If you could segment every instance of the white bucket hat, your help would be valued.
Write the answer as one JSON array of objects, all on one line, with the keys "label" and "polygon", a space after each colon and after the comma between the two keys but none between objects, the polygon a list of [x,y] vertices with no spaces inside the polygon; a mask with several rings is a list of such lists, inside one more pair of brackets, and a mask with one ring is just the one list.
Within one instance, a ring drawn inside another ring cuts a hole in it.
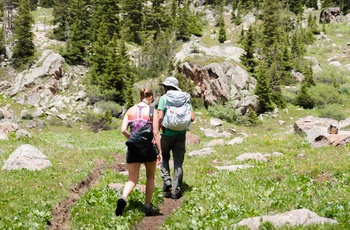
[{"label": "white bucket hat", "polygon": [[173,87],[178,90],[181,91],[183,91],[179,88],[178,84],[178,80],[175,77],[171,76],[172,77],[167,77],[163,83],[161,83],[165,86],[168,86]]}]

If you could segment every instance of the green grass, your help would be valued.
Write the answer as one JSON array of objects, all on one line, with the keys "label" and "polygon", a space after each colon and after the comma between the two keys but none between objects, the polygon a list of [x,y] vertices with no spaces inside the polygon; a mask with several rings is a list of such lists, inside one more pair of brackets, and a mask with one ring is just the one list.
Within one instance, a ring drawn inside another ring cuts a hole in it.
[{"label": "green grass", "polygon": [[[242,144],[231,146],[213,146],[214,154],[200,157],[186,157],[184,167],[185,200],[181,208],[177,210],[165,222],[161,229],[214,229],[235,228],[235,224],[244,218],[262,215],[275,214],[299,208],[307,208],[322,216],[336,219],[339,223],[334,229],[349,228],[350,198],[350,158],[348,146],[342,147],[333,147],[311,148],[303,137],[294,133],[288,133],[297,118],[309,115],[314,111],[302,110],[290,106],[287,110],[280,110],[277,118],[267,117],[262,124],[254,127],[234,126],[237,131],[228,141],[244,133],[248,134]],[[85,178],[95,166],[95,160],[105,159],[109,164],[114,161],[113,155],[120,154],[124,157],[124,139],[118,130],[105,131],[94,133],[78,125],[70,128],[66,126],[49,126],[34,135],[32,140],[20,141],[13,139],[9,141],[0,141],[3,152],[0,156],[1,163],[21,144],[28,143],[38,148],[49,158],[53,165],[45,170],[33,172],[25,170],[13,171],[0,171],[0,181],[2,185],[0,189],[0,204],[5,208],[0,209],[0,228],[5,229],[45,229],[52,217],[51,210],[61,201],[71,193],[71,189],[81,180]],[[107,188],[109,183],[125,183],[128,178],[108,168],[92,188],[79,198],[71,209],[71,220],[70,225],[72,229],[104,229],[116,226],[120,229],[130,229],[144,217],[141,208],[144,201],[144,194],[138,190],[132,192],[124,216],[116,218],[114,214],[115,205],[120,193]],[[197,121],[192,127],[192,132],[201,137],[201,145],[187,145],[188,152],[206,147],[211,139],[204,136],[200,128],[208,124],[209,117],[205,110],[201,115],[197,114]],[[248,152],[270,153],[279,152],[284,156],[270,158],[268,162],[238,162],[235,157]],[[216,170],[215,166],[230,165],[233,164],[249,164],[253,167],[232,172]],[[159,205],[163,198],[161,192],[162,182],[158,172],[156,179],[156,190],[152,202]],[[145,173],[142,169],[140,177],[140,184],[145,184]],[[327,229],[328,225],[321,225],[311,229]],[[278,124],[280,120],[286,121],[283,125]],[[321,175],[326,175],[322,181]]]},{"label": "green grass", "polygon": [[[214,154],[198,157],[186,157],[184,165],[184,203],[164,223],[160,229],[243,229],[235,225],[244,218],[257,216],[275,214],[301,208],[307,208],[321,216],[338,220],[338,225],[313,225],[306,227],[295,227],[285,226],[278,229],[350,229],[350,161],[349,146],[312,148],[304,137],[289,131],[293,129],[294,122],[299,118],[310,115],[317,116],[317,110],[306,110],[291,106],[286,109],[280,110],[276,119],[271,116],[265,117],[263,123],[256,126],[248,127],[226,123],[220,130],[235,128],[236,133],[225,141],[248,134],[242,144],[231,146],[213,146]],[[52,217],[51,211],[70,194],[77,183],[88,176],[98,160],[104,160],[108,164],[114,162],[116,157],[125,158],[125,140],[119,129],[94,133],[88,129],[85,123],[66,125],[59,123],[52,127],[47,120],[47,126],[41,130],[30,130],[33,134],[33,138],[16,140],[13,136],[7,141],[0,141],[0,161],[2,166],[14,150],[22,144],[32,144],[51,160],[52,166],[41,171],[18,170],[14,171],[0,171],[0,229],[47,229]],[[126,183],[127,177],[111,169],[107,168],[94,186],[79,198],[70,209],[71,219],[69,224],[71,229],[130,229],[145,217],[140,210],[144,201],[144,194],[137,189],[132,192],[123,217],[116,217],[114,213],[116,202],[121,193],[108,188],[109,183]],[[335,68],[323,67],[329,58],[340,53],[338,46],[350,39],[350,33],[345,24],[333,24],[326,27],[327,34],[337,46],[330,45],[308,47],[308,55],[316,57],[324,70],[320,75],[325,80],[333,73],[344,78],[346,84],[348,72],[339,73]],[[190,131],[202,138],[200,145],[187,145],[187,153],[206,147],[211,139],[204,136],[202,128],[208,127],[210,115],[202,109],[200,114],[196,112],[197,120]],[[266,154],[281,152],[283,156],[273,156],[266,162],[238,162],[235,158],[242,154],[255,152]],[[152,202],[158,206],[163,200],[161,192],[162,182],[158,171],[156,178],[156,187]],[[234,164],[250,164],[251,168],[231,172],[218,170],[214,167]],[[17,115],[25,108],[0,94],[0,106],[12,103],[10,108]],[[211,31],[220,29],[207,27],[203,34],[202,42],[207,45],[218,45],[217,41],[210,39]],[[141,169],[140,184],[145,184],[145,171]],[[229,36],[234,44],[238,29],[234,30]],[[44,18],[33,12],[37,22]],[[344,110],[349,111],[348,104],[344,102]],[[341,33],[344,37],[337,37],[336,33]],[[25,121],[19,125],[25,129]],[[343,65],[348,60],[342,60]],[[279,121],[285,122],[282,126]]]}]

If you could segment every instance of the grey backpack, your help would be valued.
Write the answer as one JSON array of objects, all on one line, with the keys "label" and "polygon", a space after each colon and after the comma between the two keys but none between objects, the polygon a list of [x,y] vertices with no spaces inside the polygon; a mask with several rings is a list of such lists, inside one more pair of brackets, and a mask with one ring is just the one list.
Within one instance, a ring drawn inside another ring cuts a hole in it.
[{"label": "grey backpack", "polygon": [[191,120],[191,110],[190,97],[189,93],[180,91],[170,90],[166,94],[166,101],[165,105],[166,111],[162,123],[163,126],[167,128],[175,131],[179,131],[190,130]]}]

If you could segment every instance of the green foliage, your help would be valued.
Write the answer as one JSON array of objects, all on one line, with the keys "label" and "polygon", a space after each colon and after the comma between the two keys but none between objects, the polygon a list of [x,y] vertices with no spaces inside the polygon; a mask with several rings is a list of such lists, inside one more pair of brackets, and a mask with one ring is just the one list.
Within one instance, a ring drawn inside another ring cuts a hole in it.
[{"label": "green foliage", "polygon": [[314,102],[316,107],[320,109],[320,108],[324,108],[331,104],[343,104],[343,99],[338,90],[331,85],[322,84],[318,84],[315,86],[310,88],[309,90],[310,96]]},{"label": "green foliage", "polygon": [[223,16],[221,16],[220,22],[219,37],[218,39],[220,43],[224,43],[226,40],[226,35],[225,24]]},{"label": "green foliage", "polygon": [[254,70],[257,65],[257,61],[255,59],[254,52],[256,44],[255,43],[255,36],[251,25],[249,28],[247,32],[241,37],[243,37],[243,41],[241,42],[244,50],[245,51],[240,57],[241,60],[243,65],[247,67],[247,69],[250,73],[254,73]]},{"label": "green foliage", "polygon": [[142,44],[142,41],[143,42],[141,37],[142,27],[144,19],[143,10],[143,1],[141,0],[136,0],[132,1],[128,0],[121,0],[121,10],[123,14],[122,20],[122,24],[123,24],[121,33],[122,39],[128,42],[133,42],[137,44]]},{"label": "green foliage", "polygon": [[67,1],[69,0],[54,0],[53,13],[54,18],[53,23],[54,24],[58,26],[53,29],[53,33],[56,39],[62,41],[68,39],[68,32],[67,28],[69,27],[68,20],[68,15],[66,14],[62,14],[62,12],[67,12],[68,10],[68,6]]},{"label": "green foliage", "polygon": [[190,24],[189,20],[190,14],[189,4],[186,2],[183,7],[178,9],[178,17],[176,20],[175,29],[176,27],[176,38],[177,40],[188,41],[190,40],[190,35],[191,35],[189,30]]},{"label": "green foliage", "polygon": [[89,129],[94,132],[96,133],[103,130],[109,130],[114,129],[116,128],[112,126],[112,118],[111,111],[109,110],[105,110],[104,114],[97,114],[92,112],[88,113],[84,119],[84,123],[85,122],[89,125]]},{"label": "green foliage", "polygon": [[95,107],[99,109],[100,110],[105,111],[103,112],[110,111],[108,112],[112,115],[111,116],[118,118],[118,117],[122,112],[122,106],[113,101],[100,101],[96,103],[95,102]]},{"label": "green foliage", "polygon": [[343,105],[337,104],[330,104],[323,108],[322,108],[317,111],[319,117],[326,118],[331,118],[339,121],[348,118],[348,113],[344,110]]},{"label": "green foliage", "polygon": [[96,42],[93,43],[92,48],[93,53],[90,58],[91,70],[88,76],[87,83],[86,81],[88,95],[92,98],[92,103],[101,100],[114,101],[122,105],[125,101],[125,81],[127,81],[129,61],[128,59],[126,47],[123,41],[118,41],[115,35],[111,40],[109,37],[106,24],[102,22],[99,31]]},{"label": "green foliage", "polygon": [[315,105],[315,101],[314,100],[311,96],[308,88],[305,83],[303,85],[302,83],[301,89],[298,93],[296,99],[296,105],[298,105],[304,108],[312,109]]},{"label": "green foliage", "polygon": [[65,49],[62,50],[61,54],[66,60],[68,64],[84,64],[86,61],[87,47],[89,43],[91,38],[89,30],[83,30],[82,28],[90,28],[90,16],[88,13],[89,6],[87,0],[70,0],[69,3],[69,11],[68,11],[70,18],[69,23],[69,31],[68,40],[66,44]]},{"label": "green foliage", "polygon": [[239,124],[243,124],[243,125],[248,127],[257,126],[258,124],[262,124],[262,123],[257,114],[257,113],[250,108],[248,108],[248,110],[245,115],[246,116],[239,116],[237,117],[237,121],[235,123]]},{"label": "green foliage", "polygon": [[259,98],[259,113],[263,113],[269,111],[271,111],[274,107],[273,108],[272,97],[272,93],[270,87],[270,80],[266,69],[266,65],[264,61],[261,61],[259,64],[258,69],[256,74],[257,84],[255,91],[255,93]]},{"label": "green foliage", "polygon": [[5,55],[6,51],[6,44],[4,31],[3,26],[0,30],[0,55]]},{"label": "green foliage", "polygon": [[230,108],[229,106],[225,106],[221,104],[217,104],[208,107],[208,111],[211,116],[214,117],[224,120],[231,123],[237,120],[237,116],[235,113],[234,109]]},{"label": "green foliage", "polygon": [[20,0],[18,8],[18,16],[14,20],[14,35],[15,43],[13,49],[14,66],[17,68],[23,65],[27,64],[32,61],[32,59],[35,53],[35,48],[33,40],[34,35],[32,31],[31,31],[34,20],[32,16],[30,11],[31,7],[30,6],[31,4],[29,0]]},{"label": "green foliage", "polygon": [[119,6],[120,1],[118,0],[92,0],[92,4],[91,29],[90,27],[91,33],[92,41],[96,41],[97,39],[98,34],[100,30],[99,28],[102,23],[106,26],[106,33],[108,34],[108,38],[112,38],[115,34],[115,36],[119,37],[119,33],[121,29],[120,20],[120,4]]},{"label": "green foliage", "polygon": [[189,27],[188,29],[190,33],[196,36],[201,37],[203,34],[203,22],[200,16],[199,15],[195,15],[191,14],[190,16],[189,14]]},{"label": "green foliage", "polygon": [[53,6],[54,4],[54,0],[40,0],[40,6],[45,8],[49,8]]}]

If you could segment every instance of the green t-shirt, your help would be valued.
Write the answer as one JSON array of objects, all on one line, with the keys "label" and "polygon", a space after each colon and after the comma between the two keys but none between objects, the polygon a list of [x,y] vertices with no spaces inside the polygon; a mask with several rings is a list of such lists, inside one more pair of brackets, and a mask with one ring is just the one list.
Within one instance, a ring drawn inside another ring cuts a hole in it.
[{"label": "green t-shirt", "polygon": [[[186,133],[186,130],[182,131],[176,131],[168,129],[164,127],[163,132],[162,134],[166,136],[174,136],[179,134]],[[158,108],[156,109],[164,111],[164,116],[166,112],[165,103],[166,105],[166,96],[165,94],[161,96],[158,103]]]}]

